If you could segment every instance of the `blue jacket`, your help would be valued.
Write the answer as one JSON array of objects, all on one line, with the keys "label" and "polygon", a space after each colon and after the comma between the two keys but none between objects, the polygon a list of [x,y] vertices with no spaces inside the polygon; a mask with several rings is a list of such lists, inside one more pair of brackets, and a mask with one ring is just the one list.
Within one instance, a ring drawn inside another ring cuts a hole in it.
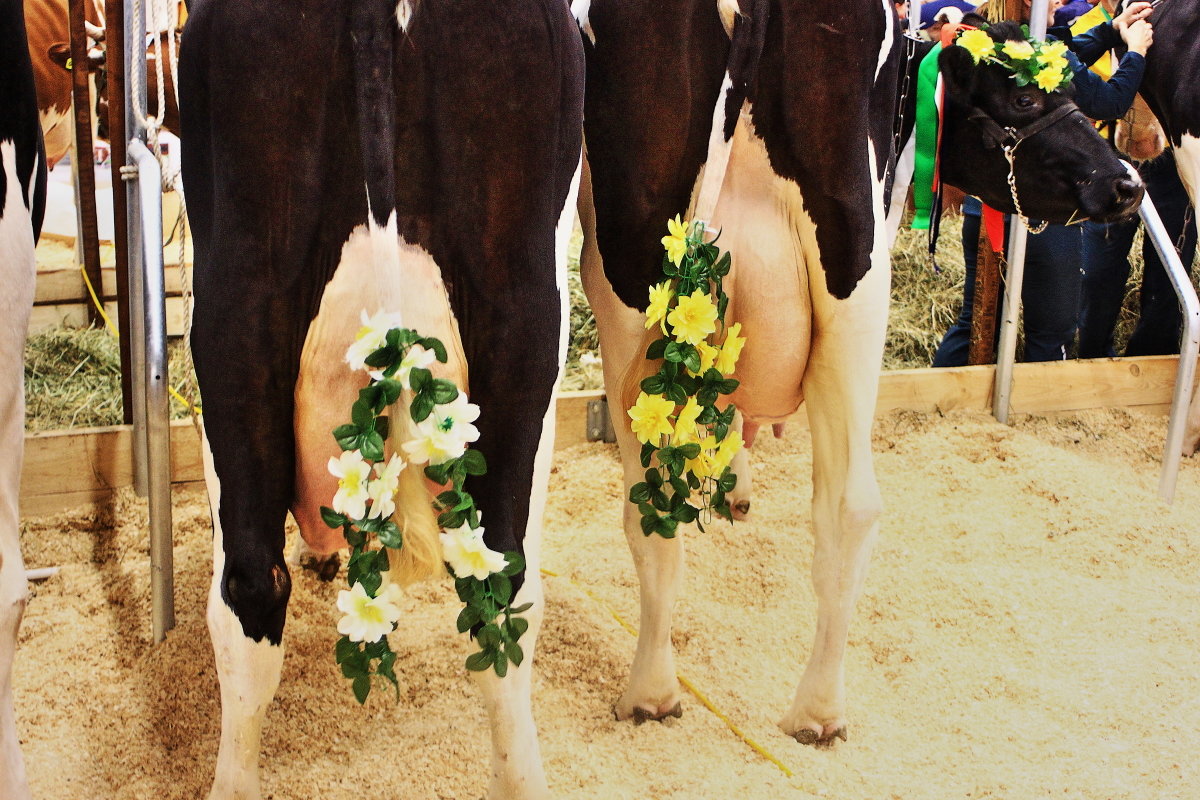
[{"label": "blue jacket", "polygon": [[1067,43],[1069,50],[1065,55],[1074,72],[1075,102],[1086,116],[1096,120],[1110,120],[1122,117],[1132,104],[1144,74],[1145,60],[1141,54],[1128,52],[1121,58],[1118,68],[1107,82],[1087,67],[1111,50],[1124,43],[1110,22],[1105,22],[1078,36],[1072,36],[1069,28],[1052,28],[1047,34]]}]

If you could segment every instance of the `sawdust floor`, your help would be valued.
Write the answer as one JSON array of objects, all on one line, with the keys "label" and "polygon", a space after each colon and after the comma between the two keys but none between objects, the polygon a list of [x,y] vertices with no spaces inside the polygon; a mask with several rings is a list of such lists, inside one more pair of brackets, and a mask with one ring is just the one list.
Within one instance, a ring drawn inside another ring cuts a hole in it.
[{"label": "sawdust floor", "polygon": [[[783,736],[774,725],[788,705],[813,633],[814,605],[809,579],[809,436],[801,429],[758,444],[755,520],[687,537],[689,568],[675,630],[680,669],[749,736],[795,773],[791,778],[740,740],[689,694],[682,719],[637,727],[613,721],[610,709],[624,682],[634,643],[608,610],[637,622],[632,562],[616,524],[621,493],[614,446],[583,446],[558,454],[547,523],[547,621],[537,648],[535,709],[550,786],[559,798],[1014,798],[1186,798],[1200,786],[1200,689],[1196,657],[1200,649],[1200,463],[1185,462],[1173,508],[1155,499],[1164,420],[1106,411],[1049,420],[1020,417],[1010,429],[981,414],[893,415],[876,424],[877,467],[888,509],[849,647],[850,740],[831,750],[811,750]],[[28,522],[23,543],[30,566],[66,564],[60,575],[36,587],[21,634],[16,671],[19,725],[36,798],[197,798],[205,794],[214,764],[219,724],[217,685],[203,613],[209,566],[207,510],[200,492],[183,492],[175,510],[178,626],[162,646],[150,647],[145,512],[136,499],[120,497],[111,513],[66,515]],[[399,702],[378,691],[361,711],[332,662],[337,584],[322,584],[306,572],[295,580],[282,685],[267,719],[262,756],[264,795],[273,798],[480,798],[486,791],[487,732],[476,690],[459,667],[468,645],[452,631],[457,608],[448,585],[424,585],[409,593],[410,623],[394,636],[403,686]]]}]

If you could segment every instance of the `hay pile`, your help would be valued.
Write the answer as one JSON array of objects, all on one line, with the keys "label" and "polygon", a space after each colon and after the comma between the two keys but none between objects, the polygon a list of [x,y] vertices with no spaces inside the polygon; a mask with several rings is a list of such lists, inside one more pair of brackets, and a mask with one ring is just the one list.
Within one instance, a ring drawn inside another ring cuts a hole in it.
[{"label": "hay pile", "polygon": [[[637,727],[611,719],[611,706],[625,681],[634,643],[609,612],[637,624],[636,580],[617,521],[622,494],[614,446],[596,444],[563,451],[556,457],[546,526],[547,618],[536,652],[535,711],[552,792],[558,798],[671,798],[708,800],[830,797],[935,800],[1054,797],[1078,800],[1191,797],[1200,781],[1200,673],[1200,593],[1194,568],[1200,557],[1200,462],[1185,461],[1173,508],[1154,499],[1164,420],[1102,410],[1054,419],[1024,417],[1004,428],[982,413],[893,414],[875,425],[877,466],[887,508],[880,540],[852,631],[848,661],[850,740],[827,752],[800,746],[776,730],[810,646],[815,614],[809,579],[809,445],[807,432],[793,427],[782,442],[762,436],[753,453],[757,477],[753,520],[686,536],[689,566],[673,632],[681,669],[741,728],[795,774],[791,778],[741,741],[690,695],[682,719]],[[145,507],[127,494],[108,512],[68,514],[25,523],[21,543],[31,566],[65,564],[61,575],[37,586],[21,634],[15,675],[19,726],[36,797],[87,800],[203,797],[212,775],[219,724],[217,685],[202,613],[210,565],[207,512],[202,493],[181,491],[175,509],[178,627],[162,646],[150,646]],[[487,731],[476,693],[460,668],[468,644],[454,633],[455,597],[444,582],[410,591],[404,627],[393,638],[402,686],[398,703],[381,690],[360,710],[333,664],[336,584],[322,584],[305,572],[294,580],[282,687],[267,719],[263,748],[264,796],[278,800],[356,800],[364,796],[451,800],[482,797],[486,788]]]}]

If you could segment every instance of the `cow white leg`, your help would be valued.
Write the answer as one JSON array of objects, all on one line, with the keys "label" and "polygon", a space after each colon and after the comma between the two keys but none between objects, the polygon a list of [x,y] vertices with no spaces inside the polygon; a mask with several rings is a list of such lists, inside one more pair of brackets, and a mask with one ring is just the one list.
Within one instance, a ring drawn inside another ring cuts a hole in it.
[{"label": "cow white leg", "polygon": [[[1179,146],[1175,148],[1176,164],[1183,183],[1187,189],[1194,209],[1200,208],[1200,138],[1189,135],[1183,135]],[[1200,392],[1193,394],[1187,419],[1183,444],[1183,454],[1190,456],[1200,448]]]},{"label": "cow white leg", "polygon": [[18,631],[27,601],[27,583],[19,546],[19,521],[18,504],[24,437],[23,357],[30,310],[33,300],[36,269],[32,228],[17,175],[15,148],[10,140],[0,145],[0,168],[7,177],[0,227],[0,268],[5,286],[0,292],[0,799],[27,800],[29,793],[15,725],[11,678]]},{"label": "cow white leg", "polygon": [[521,615],[531,623],[520,641],[525,657],[520,667],[510,666],[505,678],[498,678],[492,670],[472,674],[481,691],[489,722],[492,748],[488,800],[539,800],[550,797],[540,753],[536,727],[532,715],[532,669],[535,643],[543,618],[544,600],[540,576],[536,569],[531,569],[514,601],[517,606],[531,601],[534,606]]},{"label": "cow white leg", "polygon": [[213,573],[208,600],[207,618],[220,686],[222,719],[221,735],[214,781],[208,800],[258,800],[261,795],[258,763],[263,720],[279,684],[284,653],[282,644],[273,645],[266,638],[256,641],[245,634],[241,622],[221,595],[226,560],[219,514],[220,502],[220,483],[213,468],[212,454],[205,436],[203,443],[205,474],[214,526]]},{"label": "cow white leg", "polygon": [[882,225],[878,227],[870,271],[846,300],[837,300],[824,293],[825,282],[814,254],[817,247],[806,248],[813,291],[814,340],[803,387],[808,407],[813,449],[813,514],[814,552],[812,574],[819,609],[814,645],[792,705],[780,722],[781,729],[804,743],[829,742],[834,736],[845,738],[844,658],[850,620],[864,581],[868,561],[878,530],[882,502],[873,467],[871,433],[886,323],[890,272]]},{"label": "cow white leg", "polygon": [[[683,573],[683,536],[668,540],[642,534],[636,507],[623,501],[623,526],[639,579],[641,613],[638,640],[628,686],[615,707],[616,719],[659,719],[680,714],[681,689],[676,674],[671,635],[671,615]],[[645,474],[639,463],[640,446],[630,428],[625,411],[631,403],[622,398],[625,365],[645,363],[641,353],[645,315],[640,311],[624,306],[605,277],[595,238],[595,218],[592,202],[590,172],[585,161],[584,176],[580,189],[580,218],[585,235],[580,265],[582,284],[598,323],[606,389],[622,458],[625,498],[631,486]]]}]

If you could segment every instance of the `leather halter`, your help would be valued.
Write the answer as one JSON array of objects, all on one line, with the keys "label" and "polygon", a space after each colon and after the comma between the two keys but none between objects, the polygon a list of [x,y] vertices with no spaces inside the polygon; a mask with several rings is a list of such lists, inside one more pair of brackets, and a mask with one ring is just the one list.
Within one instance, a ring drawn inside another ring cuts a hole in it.
[{"label": "leather halter", "polygon": [[968,114],[968,119],[976,123],[983,131],[989,148],[1000,148],[1011,152],[1023,141],[1050,127],[1056,123],[1074,114],[1083,115],[1072,101],[1046,115],[1019,129],[1008,126],[1002,127],[985,111],[977,107],[971,107]]}]

